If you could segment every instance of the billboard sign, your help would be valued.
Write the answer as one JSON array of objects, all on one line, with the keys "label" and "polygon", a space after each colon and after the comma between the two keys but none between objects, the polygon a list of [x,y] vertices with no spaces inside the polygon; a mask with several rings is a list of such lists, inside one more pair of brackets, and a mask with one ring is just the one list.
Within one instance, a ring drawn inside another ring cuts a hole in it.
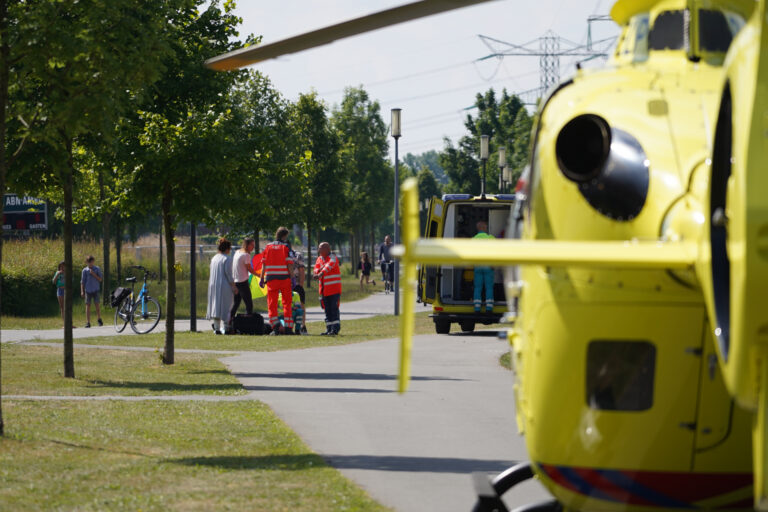
[{"label": "billboard sign", "polygon": [[28,196],[19,196],[15,194],[5,194],[3,204],[3,230],[47,230],[47,205],[45,200]]}]

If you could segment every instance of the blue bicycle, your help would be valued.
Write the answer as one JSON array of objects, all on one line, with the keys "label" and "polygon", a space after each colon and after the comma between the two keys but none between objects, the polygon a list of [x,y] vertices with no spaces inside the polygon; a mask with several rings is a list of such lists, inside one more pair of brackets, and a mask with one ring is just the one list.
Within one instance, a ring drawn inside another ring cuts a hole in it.
[{"label": "blue bicycle", "polygon": [[161,317],[161,308],[159,302],[154,298],[149,295],[147,283],[148,270],[141,266],[133,266],[133,268],[144,272],[142,289],[141,287],[138,297],[134,299],[134,289],[137,278],[134,276],[126,278],[126,282],[131,282],[131,289],[129,293],[126,288],[123,298],[120,298],[116,305],[115,318],[115,328],[118,333],[122,332],[129,322],[133,331],[138,334],[143,334],[148,333],[156,327]]}]

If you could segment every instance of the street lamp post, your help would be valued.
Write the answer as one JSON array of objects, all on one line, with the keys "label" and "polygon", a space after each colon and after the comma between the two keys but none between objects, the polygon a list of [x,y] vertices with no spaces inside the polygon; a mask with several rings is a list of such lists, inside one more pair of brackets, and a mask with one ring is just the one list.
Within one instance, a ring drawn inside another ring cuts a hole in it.
[{"label": "street lamp post", "polygon": [[[394,244],[398,245],[400,240],[399,233],[399,168],[398,141],[401,134],[401,108],[395,108],[391,110],[391,134],[395,141],[395,153],[394,206]],[[399,316],[399,262],[395,259],[394,266],[394,315]]]},{"label": "street lamp post", "polygon": [[511,171],[508,165],[505,165],[503,171],[503,180],[509,187],[511,180]]},{"label": "street lamp post", "polygon": [[503,170],[506,164],[506,149],[503,145],[498,148],[498,156],[499,178],[499,192],[503,194]]},{"label": "street lamp post", "polygon": [[486,163],[488,159],[489,155],[489,135],[481,135],[480,146],[480,158],[482,162],[483,167],[483,171],[481,183],[481,197],[485,200],[486,180]]}]

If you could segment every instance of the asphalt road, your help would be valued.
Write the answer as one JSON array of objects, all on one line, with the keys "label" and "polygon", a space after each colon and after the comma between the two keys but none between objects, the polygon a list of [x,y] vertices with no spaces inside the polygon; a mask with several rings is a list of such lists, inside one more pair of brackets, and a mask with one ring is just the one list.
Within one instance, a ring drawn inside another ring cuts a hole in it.
[{"label": "asphalt road", "polygon": [[[398,511],[469,511],[475,500],[470,473],[479,471],[496,474],[526,457],[523,441],[516,431],[512,393],[512,374],[497,363],[508,346],[493,333],[478,333],[473,335],[422,335],[414,339],[413,376],[410,389],[404,396],[396,393],[397,340],[380,340],[343,346],[265,353],[250,353],[222,359],[255,397],[269,405],[315,451],[380,502]],[[507,500],[509,508],[547,499],[548,495],[536,481],[520,485]]]}]

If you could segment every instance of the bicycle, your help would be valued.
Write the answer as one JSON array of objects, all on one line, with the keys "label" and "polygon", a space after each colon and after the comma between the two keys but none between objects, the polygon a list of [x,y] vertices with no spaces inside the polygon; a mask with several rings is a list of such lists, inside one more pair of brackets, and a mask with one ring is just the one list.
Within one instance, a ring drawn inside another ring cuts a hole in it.
[{"label": "bicycle", "polygon": [[384,268],[383,276],[384,284],[384,288],[385,294],[389,294],[389,293],[394,291],[393,277],[394,271],[394,261],[381,261]]},{"label": "bicycle", "polygon": [[115,328],[118,333],[121,333],[129,322],[133,331],[138,334],[143,334],[148,333],[156,327],[161,317],[161,308],[159,302],[154,298],[150,296],[147,284],[147,278],[150,273],[147,269],[141,266],[132,266],[131,268],[144,271],[143,283],[138,296],[134,301],[134,296],[135,284],[137,280],[136,276],[128,277],[125,281],[131,283],[131,292],[118,303],[115,313]]}]

